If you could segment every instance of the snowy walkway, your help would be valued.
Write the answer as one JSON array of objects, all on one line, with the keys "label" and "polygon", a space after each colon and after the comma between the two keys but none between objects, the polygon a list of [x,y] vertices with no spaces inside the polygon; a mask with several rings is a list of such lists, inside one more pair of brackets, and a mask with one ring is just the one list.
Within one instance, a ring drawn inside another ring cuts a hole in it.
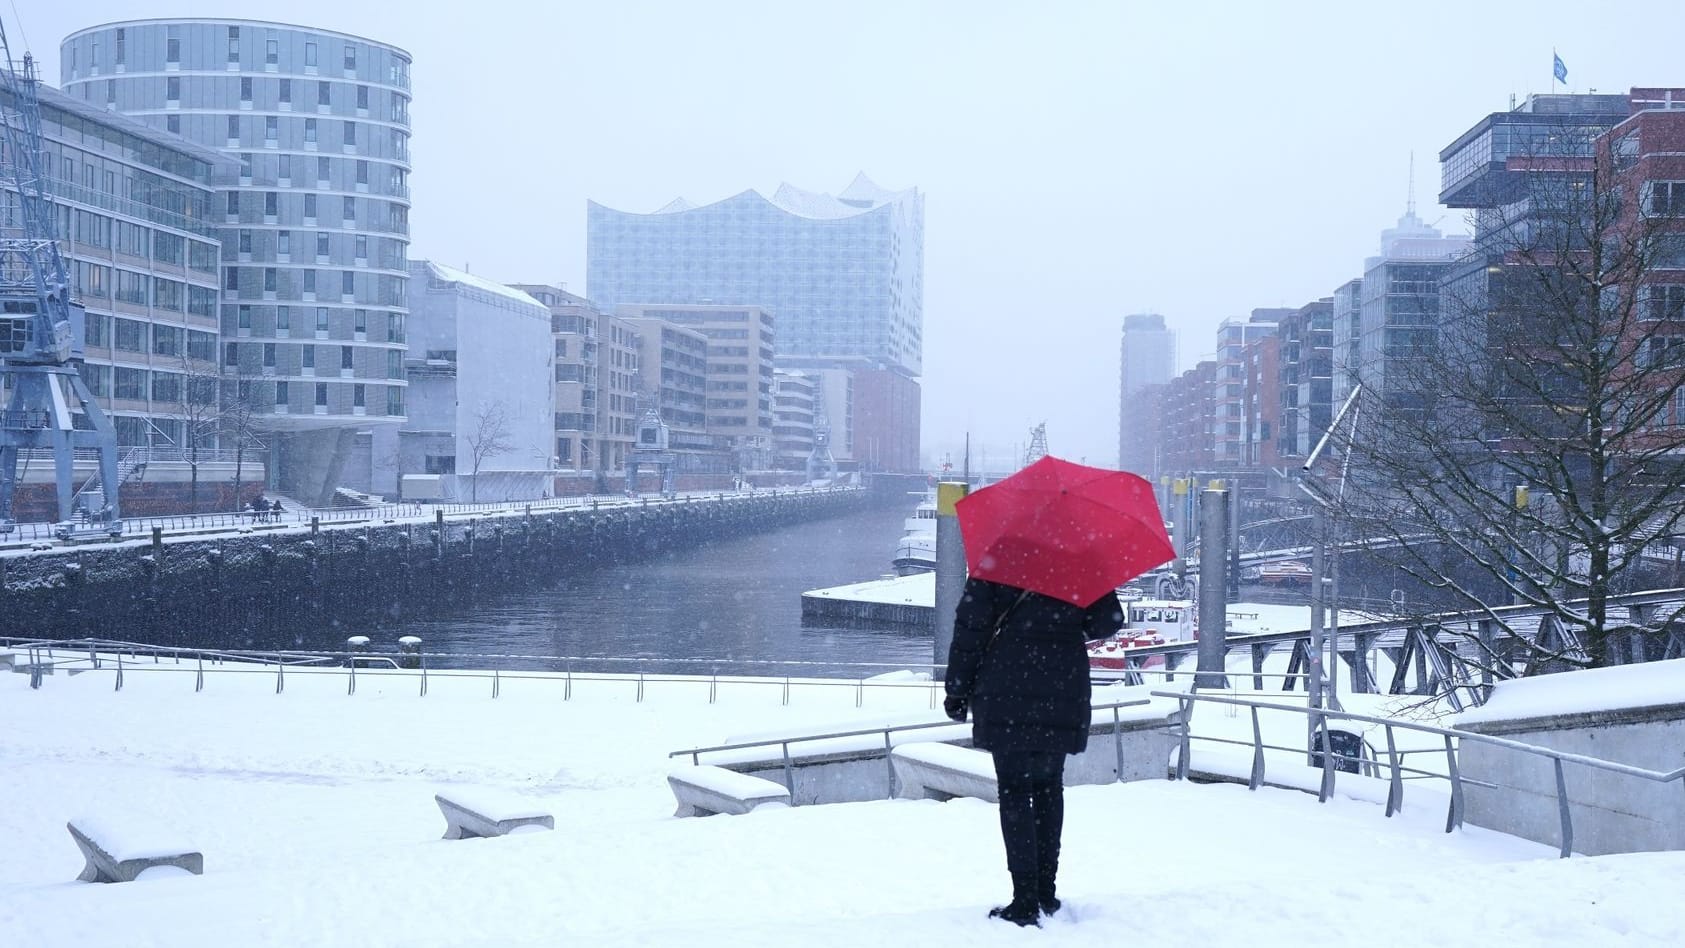
[{"label": "snowy walkway", "polygon": [[[982,917],[1007,891],[994,808],[978,802],[879,801],[690,820],[673,819],[666,752],[742,733],[903,718],[935,719],[923,691],[869,690],[859,710],[852,689],[798,690],[786,708],[777,689],[722,689],[720,704],[707,705],[705,690],[650,688],[640,704],[629,687],[580,687],[566,703],[553,688],[508,688],[499,699],[440,687],[421,699],[405,679],[384,696],[367,680],[348,698],[340,676],[290,676],[283,696],[266,676],[211,675],[202,695],[175,677],[132,675],[115,694],[109,672],[55,678],[33,692],[25,675],[0,674],[0,839],[0,944],[48,948],[77,945],[770,945],[966,944],[1300,945],[1321,933],[1339,943],[1402,946],[1498,939],[1513,945],[1676,945],[1685,940],[1685,908],[1674,895],[1685,853],[1557,860],[1549,848],[1474,829],[1446,836],[1441,811],[1419,806],[1390,821],[1372,804],[1279,791],[1155,782],[1071,789],[1062,890],[1071,907],[1042,933],[1020,931]],[[82,861],[63,824],[72,814],[144,811],[184,827],[204,847],[205,875],[107,886],[72,883]],[[432,792],[460,782],[524,795],[556,815],[556,831],[489,840],[446,841]]]}]

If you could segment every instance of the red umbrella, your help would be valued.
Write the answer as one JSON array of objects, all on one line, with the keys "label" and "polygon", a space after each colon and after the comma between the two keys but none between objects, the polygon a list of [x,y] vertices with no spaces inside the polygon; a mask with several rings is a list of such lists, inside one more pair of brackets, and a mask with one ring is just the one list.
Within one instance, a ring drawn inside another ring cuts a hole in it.
[{"label": "red umbrella", "polygon": [[1175,557],[1151,484],[1134,474],[1089,467],[1047,456],[1014,474],[960,500],[956,506],[970,575],[1042,593],[1081,606],[1087,606],[1110,590]]}]

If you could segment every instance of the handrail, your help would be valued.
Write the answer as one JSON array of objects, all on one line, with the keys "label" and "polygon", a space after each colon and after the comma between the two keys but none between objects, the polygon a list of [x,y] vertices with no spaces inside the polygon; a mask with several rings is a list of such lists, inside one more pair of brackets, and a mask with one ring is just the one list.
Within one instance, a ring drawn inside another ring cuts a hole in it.
[{"label": "handrail", "polygon": [[[669,752],[669,758],[690,755],[693,765],[700,765],[700,755],[726,751],[779,747],[785,778],[785,787],[795,801],[794,776],[790,745],[794,744],[870,735],[882,735],[889,780],[889,796],[893,798],[895,781],[892,758],[893,741],[891,735],[902,732],[943,727],[962,727],[964,722],[944,721],[897,725],[874,728],[772,739],[695,748]],[[1123,773],[1122,721],[1118,709],[1151,704],[1150,699],[1139,698],[1090,706],[1091,722],[1092,712],[1110,709],[1112,713],[1112,729],[1116,738],[1117,772],[1120,780]]]},{"label": "handrail", "polygon": [[1402,807],[1402,770],[1393,730],[1400,729],[1443,737],[1451,794],[1446,833],[1463,824],[1463,782],[1456,759],[1460,742],[1473,741],[1549,759],[1553,764],[1561,835],[1560,854],[1563,859],[1572,855],[1573,828],[1563,768],[1568,763],[1663,783],[1679,780],[1685,787],[1685,767],[1662,772],[1484,734],[1421,723],[1336,710],[1184,692],[1153,692],[1149,694],[1182,702],[1181,742],[1177,765],[1177,779],[1187,779],[1190,763],[1192,707],[1196,701],[1250,708],[1252,718],[1254,754],[1248,788],[1256,790],[1264,779],[1264,749],[1257,720],[1259,710],[1284,711],[1307,715],[1319,740],[1323,774],[1318,800],[1325,803],[1335,790],[1335,758],[1350,759],[1334,753],[1329,745],[1327,720],[1343,720],[1381,726],[1385,732],[1390,769],[1386,814],[1389,818]]}]

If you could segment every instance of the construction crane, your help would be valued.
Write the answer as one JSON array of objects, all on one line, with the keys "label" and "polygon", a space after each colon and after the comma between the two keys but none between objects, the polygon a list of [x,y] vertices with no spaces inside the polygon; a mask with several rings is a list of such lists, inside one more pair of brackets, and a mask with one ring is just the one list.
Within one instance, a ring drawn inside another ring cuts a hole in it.
[{"label": "construction crane", "polygon": [[99,491],[83,491],[88,528],[113,535],[121,532],[117,487],[118,460],[114,428],[85,385],[72,359],[73,333],[83,325],[83,307],[73,299],[56,238],[57,214],[46,192],[41,115],[34,59],[26,52],[20,61],[13,58],[3,27],[0,23],[0,133],[0,346],[0,390],[5,400],[0,412],[0,533],[12,530],[14,503],[19,485],[19,462],[25,452],[52,451],[61,537],[78,530],[69,524],[75,519],[74,461],[76,449],[97,449]]}]

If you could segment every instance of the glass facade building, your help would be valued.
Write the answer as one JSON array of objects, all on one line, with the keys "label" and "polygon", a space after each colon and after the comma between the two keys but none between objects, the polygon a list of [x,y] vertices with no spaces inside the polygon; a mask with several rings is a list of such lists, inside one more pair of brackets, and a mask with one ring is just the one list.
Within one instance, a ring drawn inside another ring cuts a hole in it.
[{"label": "glass facade building", "polygon": [[[82,358],[78,371],[114,425],[120,445],[183,445],[190,426],[201,447],[209,447],[215,433],[183,422],[197,413],[186,406],[190,400],[216,394],[220,244],[212,217],[217,182],[232,180],[233,166],[223,155],[39,85],[45,188],[56,204],[58,236],[69,282],[87,309],[83,325],[75,327],[74,354]],[[0,189],[0,225],[13,226],[18,204],[13,193]],[[15,105],[0,91],[0,106],[10,111]]]},{"label": "glass facade building", "polygon": [[839,195],[818,194],[782,185],[770,200],[751,190],[700,208],[679,199],[656,212],[640,215],[589,202],[587,216],[587,296],[607,310],[623,304],[712,304],[761,306],[778,321],[778,357],[870,364],[916,378],[922,369],[923,197],[916,189],[886,191],[861,175]]},{"label": "glass facade building", "polygon": [[272,431],[274,481],[283,489],[301,491],[305,499],[327,497],[360,428],[403,421],[409,194],[409,55],[396,47],[349,35],[304,27],[241,20],[183,19],[112,23],[76,32],[61,45],[61,75],[64,92],[93,108],[116,112],[227,154],[235,162],[235,178],[215,196],[209,215],[222,245],[219,309],[222,371],[237,378],[262,427]]}]

